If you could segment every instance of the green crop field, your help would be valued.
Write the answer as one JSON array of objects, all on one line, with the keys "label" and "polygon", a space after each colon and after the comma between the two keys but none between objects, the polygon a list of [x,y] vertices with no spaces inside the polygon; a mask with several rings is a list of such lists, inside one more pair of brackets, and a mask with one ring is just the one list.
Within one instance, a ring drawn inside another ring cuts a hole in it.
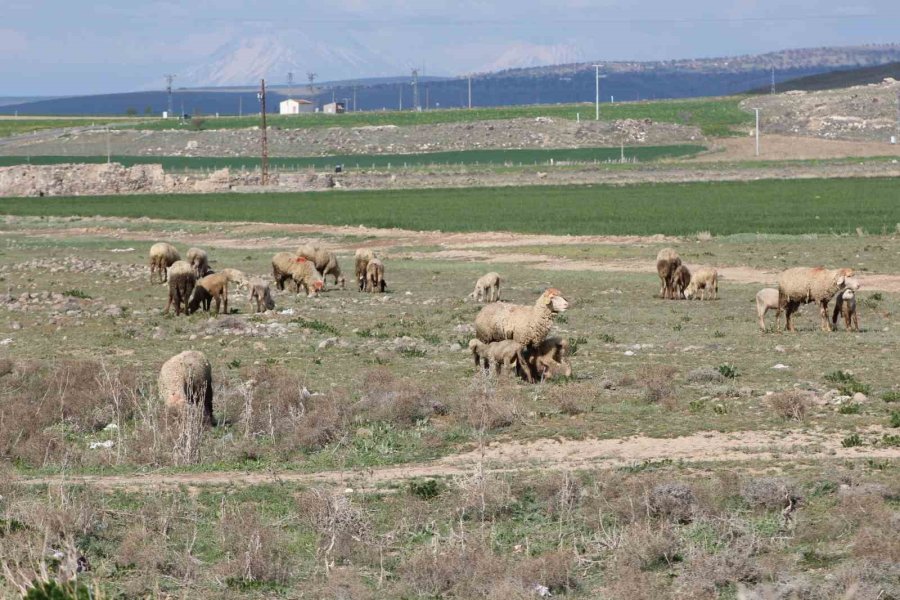
[{"label": "green crop field", "polygon": [[685,235],[705,230],[719,236],[737,233],[847,233],[859,228],[875,233],[894,231],[900,221],[896,180],[887,178],[866,179],[782,180],[617,186],[565,186],[378,191],[354,191],[251,195],[221,194],[199,195],[151,195],[63,198],[13,198],[0,200],[0,214],[48,216],[91,216],[95,215],[212,221],[243,221],[396,227],[418,230],[469,231],[504,230],[520,232],[563,234],[652,234]]},{"label": "green crop field", "polygon": [[[491,108],[439,110],[401,112],[397,111],[349,113],[338,115],[312,114],[292,116],[270,115],[267,120],[269,126],[286,129],[326,127],[352,127],[386,125],[403,126],[523,118],[549,117],[574,120],[578,118],[588,120],[594,117],[594,106],[590,104],[570,104],[566,105],[537,105]],[[728,97],[676,100],[630,102],[601,105],[602,120],[642,119],[699,126],[705,135],[716,136],[731,135],[734,127],[751,124],[751,115],[738,107],[743,97]],[[259,126],[259,117],[238,117],[202,118],[201,129],[227,129]],[[174,120],[156,120],[141,123],[135,127],[148,130],[197,128],[195,122]]]},{"label": "green crop field", "polygon": [[47,117],[43,118],[0,118],[0,137],[5,137],[13,135],[25,134],[41,130],[88,126],[104,124],[114,120],[107,117],[86,117],[82,118],[70,117]]},{"label": "green crop field", "polygon": [[[575,162],[582,163],[619,161],[622,155],[628,161],[646,162],[660,159],[692,156],[706,149],[699,145],[673,145],[669,146],[648,146],[617,148],[517,149],[462,151],[413,154],[352,155],[338,155],[315,157],[282,157],[270,158],[270,166],[277,169],[293,170],[310,168],[321,169],[330,169],[336,166],[371,168],[460,164],[464,165],[545,164],[551,162]],[[253,157],[111,156],[112,161],[128,166],[139,164],[161,164],[167,171],[228,168],[233,169],[258,169],[260,158]],[[102,163],[108,161],[106,156],[2,156],[0,160],[0,166],[25,164],[48,165],[67,163]]]}]

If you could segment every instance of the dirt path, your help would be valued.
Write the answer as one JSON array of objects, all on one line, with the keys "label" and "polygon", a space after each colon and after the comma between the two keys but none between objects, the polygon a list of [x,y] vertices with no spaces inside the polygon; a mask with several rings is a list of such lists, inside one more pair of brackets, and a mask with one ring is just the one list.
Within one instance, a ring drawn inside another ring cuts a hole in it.
[{"label": "dirt path", "polygon": [[[613,468],[667,459],[686,463],[774,461],[790,456],[808,460],[827,461],[861,458],[900,459],[900,447],[877,448],[870,445],[854,448],[844,448],[837,434],[814,433],[794,431],[762,431],[725,434],[711,431],[677,438],[665,439],[636,436],[622,439],[588,440],[545,439],[532,442],[498,442],[479,449],[427,463],[369,469],[304,473],[288,471],[254,472],[221,472],[166,474],[103,475],[27,478],[18,481],[26,486],[62,483],[92,485],[107,489],[217,485],[242,486],[278,482],[289,482],[307,485],[329,485],[353,488],[371,488],[380,484],[424,477],[457,477],[471,475],[482,465],[486,472],[497,473],[537,470],[560,470],[598,468]],[[883,429],[877,427],[858,432],[864,437],[883,435]]]}]

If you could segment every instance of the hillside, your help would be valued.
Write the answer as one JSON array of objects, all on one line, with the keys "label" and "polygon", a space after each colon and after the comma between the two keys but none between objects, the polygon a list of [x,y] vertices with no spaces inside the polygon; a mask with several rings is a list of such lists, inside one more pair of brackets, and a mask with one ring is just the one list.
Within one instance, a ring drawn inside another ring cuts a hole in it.
[{"label": "hillside", "polygon": [[[776,88],[777,92],[794,91],[817,91],[833,89],[840,89],[854,86],[880,83],[887,78],[900,79],[900,62],[893,62],[888,64],[854,69],[844,69],[788,80],[778,84]],[[749,90],[747,94],[770,94],[770,86],[763,86]]]}]

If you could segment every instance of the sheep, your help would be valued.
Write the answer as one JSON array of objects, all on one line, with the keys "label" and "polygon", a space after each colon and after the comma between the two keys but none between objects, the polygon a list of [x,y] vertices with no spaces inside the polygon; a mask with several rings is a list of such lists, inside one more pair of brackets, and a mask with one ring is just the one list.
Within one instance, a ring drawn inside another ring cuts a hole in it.
[{"label": "sheep", "polygon": [[675,299],[675,292],[673,278],[676,268],[682,264],[682,260],[676,251],[671,248],[664,248],[657,253],[657,272],[661,282],[659,297],[666,299]]},{"label": "sheep", "polygon": [[297,249],[297,255],[313,262],[317,270],[324,280],[329,275],[333,276],[335,287],[339,283],[344,290],[346,281],[342,274],[335,254],[328,250],[312,244],[304,244]]},{"label": "sheep", "polygon": [[193,247],[188,250],[186,257],[188,261],[191,265],[195,272],[195,276],[199,279],[211,273],[207,251],[199,248]]},{"label": "sheep", "polygon": [[253,311],[255,303],[255,312],[263,312],[266,310],[273,310],[275,305],[268,282],[261,279],[254,279],[249,282],[250,291],[249,302]]},{"label": "sheep", "polygon": [[161,284],[167,282],[167,270],[171,265],[180,260],[180,256],[175,247],[168,243],[160,242],[152,245],[149,252],[150,280],[150,284],[154,283],[154,274]]},{"label": "sheep", "polygon": [[293,281],[297,293],[304,288],[308,296],[317,296],[324,286],[324,282],[311,261],[287,252],[282,252],[274,255],[272,260],[273,276],[279,289],[283,290],[285,281],[289,279]]},{"label": "sheep", "polygon": [[476,282],[474,290],[469,296],[479,302],[483,302],[486,298],[488,302],[500,301],[500,286],[501,280],[499,274],[495,272],[489,272],[479,278]]},{"label": "sheep", "polygon": [[171,306],[174,304],[176,316],[181,314],[182,304],[186,308],[190,297],[196,283],[196,277],[193,269],[189,263],[185,261],[177,261],[168,268],[168,284],[169,288],[168,301],[164,312],[168,313]]},{"label": "sheep", "polygon": [[374,251],[362,248],[355,251],[355,277],[359,285],[359,291],[363,291],[365,282],[366,267],[370,261],[376,258]]},{"label": "sheep", "polygon": [[822,267],[809,268],[800,267],[785,270],[778,276],[779,303],[776,316],[776,324],[783,310],[785,314],[785,326],[788,331],[796,331],[791,320],[793,315],[798,309],[800,305],[814,302],[820,305],[821,328],[825,331],[831,331],[831,326],[828,320],[828,303],[835,294],[846,287],[858,287],[858,282],[853,278],[854,270],[847,268],[828,270]]},{"label": "sheep", "polygon": [[[779,303],[779,294],[777,289],[773,288],[765,288],[756,293],[756,305],[760,329],[765,333],[766,327],[764,317],[768,310],[777,310]],[[777,327],[777,317],[776,319],[776,329]]]},{"label": "sheep", "polygon": [[523,346],[512,340],[507,340],[485,343],[473,338],[469,343],[469,347],[473,354],[476,367],[481,362],[485,371],[493,364],[497,376],[501,375],[504,366],[508,373],[514,369],[518,372],[525,359],[523,353]]},{"label": "sheep", "polygon": [[675,294],[674,298],[680,299],[685,297],[685,290],[689,287],[691,280],[691,274],[686,265],[680,264],[675,270],[672,279],[672,284]]},{"label": "sheep", "polygon": [[212,371],[210,363],[202,352],[194,351],[185,351],[168,359],[161,367],[158,379],[158,389],[160,398],[167,409],[179,412],[183,411],[187,403],[196,404],[203,402],[203,420],[205,425],[214,425]]},{"label": "sheep", "polygon": [[225,273],[215,273],[206,276],[198,280],[191,294],[187,304],[187,314],[191,314],[197,310],[202,305],[208,313],[210,310],[211,302],[214,298],[216,306],[216,314],[219,315],[221,305],[224,304],[224,313],[228,315],[228,279]]},{"label": "sheep", "polygon": [[[529,370],[541,378],[559,376],[571,377],[572,373],[571,367],[565,359],[569,351],[569,341],[560,337],[548,337],[535,346],[525,349],[523,355],[525,363],[529,366]],[[528,379],[528,371],[521,369],[519,374]]]},{"label": "sheep", "polygon": [[231,268],[223,268],[220,272],[225,275],[230,283],[234,283],[238,288],[243,289],[247,287],[249,279],[245,273],[237,269]]},{"label": "sheep", "polygon": [[835,297],[836,304],[835,305],[832,318],[832,325],[836,325],[838,314],[842,315],[845,326],[845,330],[859,331],[856,296],[856,291],[848,287],[838,293]]},{"label": "sheep", "polygon": [[382,260],[375,258],[368,262],[366,269],[365,282],[365,291],[372,292],[378,291],[384,293],[386,285],[384,278],[384,266]]},{"label": "sheep", "polygon": [[718,271],[714,268],[700,268],[691,276],[691,280],[684,293],[687,299],[692,299],[700,291],[700,299],[705,300],[708,291],[712,294],[713,299],[717,299],[718,289]]}]

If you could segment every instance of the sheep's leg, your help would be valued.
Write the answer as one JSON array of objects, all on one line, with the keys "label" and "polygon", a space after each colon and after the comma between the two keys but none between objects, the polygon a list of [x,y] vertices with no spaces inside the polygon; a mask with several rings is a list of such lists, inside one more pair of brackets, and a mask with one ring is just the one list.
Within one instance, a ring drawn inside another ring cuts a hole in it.
[{"label": "sheep's leg", "polygon": [[[793,314],[797,309],[797,305],[795,303],[789,302],[786,306],[784,310],[785,314],[785,327],[786,331],[792,332],[796,331],[793,325],[791,318]],[[780,307],[779,309],[779,315],[780,313]]]},{"label": "sheep's leg", "polygon": [[768,309],[768,308],[757,303],[757,309],[759,324],[761,331],[766,332],[766,327],[764,319],[764,316]]},{"label": "sheep's leg", "polygon": [[853,325],[852,330],[856,332],[860,331],[859,330],[858,319],[858,313],[854,310],[852,313],[852,321]]},{"label": "sheep's leg", "polygon": [[227,284],[226,286],[223,290],[222,297],[223,295],[224,314],[228,314],[228,295]]},{"label": "sheep's leg", "polygon": [[831,324],[829,323],[828,316],[828,300],[826,299],[820,303],[820,311],[821,323],[823,331],[831,332],[832,330]]},{"label": "sheep's leg", "polygon": [[525,378],[528,383],[535,383],[534,372],[530,363],[525,357],[524,353],[521,349],[517,351],[517,358],[522,368]]}]

